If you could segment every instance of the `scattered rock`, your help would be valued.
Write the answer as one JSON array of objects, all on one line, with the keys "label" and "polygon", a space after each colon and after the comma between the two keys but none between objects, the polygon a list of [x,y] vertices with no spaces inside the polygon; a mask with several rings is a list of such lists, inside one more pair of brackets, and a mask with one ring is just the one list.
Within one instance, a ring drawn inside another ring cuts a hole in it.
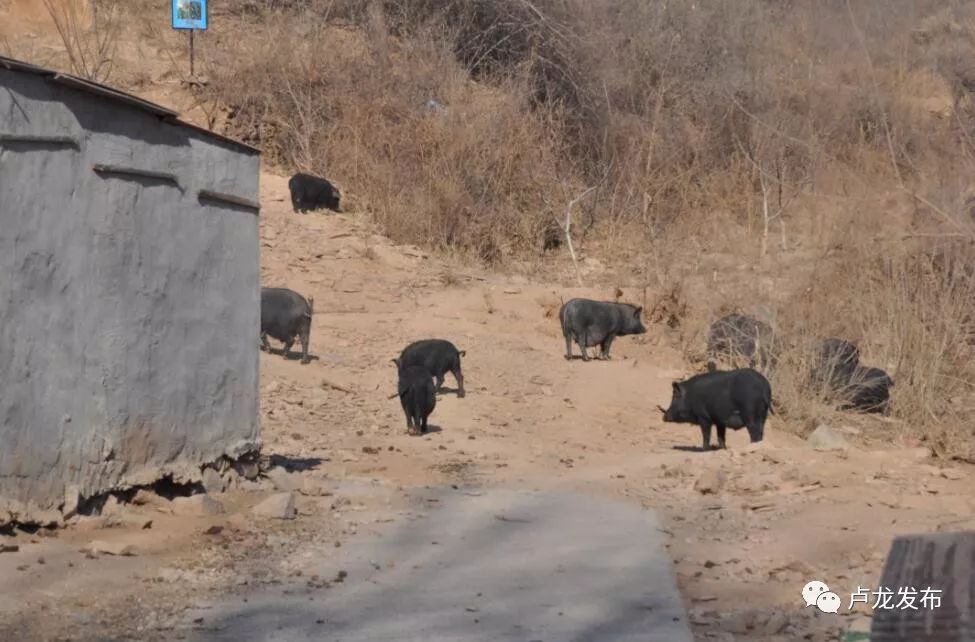
[{"label": "scattered rock", "polygon": [[108,542],[97,540],[88,544],[82,551],[88,555],[93,556],[97,556],[103,554],[117,556],[132,556],[136,555],[135,548],[133,545],[122,542]]},{"label": "scattered rock", "polygon": [[237,463],[238,471],[245,479],[253,481],[253,480],[257,479],[260,474],[260,467],[258,462],[254,461],[244,462],[242,461]]},{"label": "scattered rock", "polygon": [[362,452],[367,454],[374,455],[379,455],[380,449],[376,447],[368,446],[362,446]]},{"label": "scattered rock", "polygon": [[832,428],[822,423],[811,433],[807,439],[807,443],[812,447],[819,450],[836,450],[848,447],[848,443],[845,438]]},{"label": "scattered rock", "polygon": [[209,535],[217,535],[221,533],[224,529],[224,527],[220,525],[212,525],[204,530],[202,534]]},{"label": "scattered rock", "polygon": [[281,467],[274,467],[264,473],[271,482],[276,490],[283,492],[288,492],[297,491],[303,488],[303,481],[300,475],[289,472]]},{"label": "scattered rock", "polygon": [[0,544],[0,553],[4,553],[19,552],[19,545],[15,544]]},{"label": "scattered rock", "polygon": [[726,480],[726,474],[721,470],[710,470],[702,473],[695,483],[694,489],[703,494],[716,494],[721,490]]},{"label": "scattered rock", "polygon": [[68,519],[77,514],[77,512],[80,500],[80,490],[78,486],[74,485],[70,485],[65,488],[64,495],[64,504],[62,505],[61,512],[64,519]]},{"label": "scattered rock", "polygon": [[949,480],[960,480],[964,478],[963,474],[960,470],[953,468],[945,468],[941,470],[941,476]]},{"label": "scattered rock", "polygon": [[208,516],[213,516],[225,513],[225,509],[222,503],[205,494],[199,494],[188,497],[178,497],[172,501],[172,512],[177,515]]},{"label": "scattered rock", "polygon": [[208,494],[222,493],[227,489],[228,483],[226,479],[215,469],[211,467],[207,467],[203,470],[202,477],[202,483],[203,487]]},{"label": "scattered rock", "polygon": [[292,519],[296,516],[295,499],[293,492],[287,492],[271,496],[254,507],[251,511],[256,515],[276,519]]}]

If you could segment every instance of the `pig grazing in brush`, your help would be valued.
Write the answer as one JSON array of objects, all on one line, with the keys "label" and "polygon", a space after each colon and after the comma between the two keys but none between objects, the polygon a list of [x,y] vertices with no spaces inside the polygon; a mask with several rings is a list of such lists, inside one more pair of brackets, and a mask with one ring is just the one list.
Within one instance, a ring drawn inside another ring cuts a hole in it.
[{"label": "pig grazing in brush", "polygon": [[712,426],[717,426],[718,448],[726,448],[726,428],[736,429],[747,428],[752,443],[763,441],[765,421],[771,409],[771,387],[765,376],[750,368],[727,371],[710,371],[673,384],[673,395],[670,407],[665,410],[658,406],[665,422],[697,424],[701,430],[704,451],[709,449]]},{"label": "pig grazing in brush", "polygon": [[860,356],[858,346],[846,340],[837,338],[830,338],[821,342],[816,355],[812,372],[811,379],[814,385],[835,392],[842,390],[849,385],[853,375],[859,366]]},{"label": "pig grazing in brush", "polygon": [[467,353],[457,349],[455,345],[446,340],[438,339],[427,339],[412,343],[405,348],[399,357],[393,360],[401,370],[411,366],[424,366],[436,379],[436,387],[438,391],[443,387],[445,372],[451,372],[456,380],[458,386],[457,397],[465,397],[464,380],[461,368],[461,357]]},{"label": "pig grazing in brush", "polygon": [[843,406],[842,410],[855,410],[859,412],[889,414],[890,388],[894,386],[894,382],[885,371],[879,368],[871,367],[857,366],[850,377],[848,392],[850,396],[849,403]]},{"label": "pig grazing in brush", "polygon": [[296,292],[285,288],[261,288],[261,328],[260,337],[262,350],[270,352],[270,345],[267,338],[269,336],[284,343],[283,354],[287,358],[296,337],[301,341],[302,347],[301,364],[307,364],[310,360],[308,355],[310,336],[310,329],[313,310],[313,298],[306,299]]},{"label": "pig grazing in brush", "polygon": [[424,366],[408,366],[399,369],[398,394],[407,422],[407,427],[409,434],[424,434],[427,430],[427,419],[436,407],[436,392],[433,380],[433,376]]},{"label": "pig grazing in brush", "polygon": [[641,320],[642,307],[623,303],[603,302],[580,298],[574,298],[565,303],[558,312],[566,347],[566,359],[571,361],[573,340],[579,345],[583,361],[588,361],[587,347],[601,346],[601,359],[609,359],[611,345],[616,336],[625,335],[642,334],[647,331]]}]

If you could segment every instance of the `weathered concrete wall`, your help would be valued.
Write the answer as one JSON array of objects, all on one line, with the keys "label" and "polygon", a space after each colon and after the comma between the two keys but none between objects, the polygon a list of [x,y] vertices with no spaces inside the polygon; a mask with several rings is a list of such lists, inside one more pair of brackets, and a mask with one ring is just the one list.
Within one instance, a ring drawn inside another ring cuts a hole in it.
[{"label": "weathered concrete wall", "polygon": [[[166,474],[193,478],[203,463],[253,450],[258,438],[259,243],[257,214],[245,208],[199,201],[201,188],[258,201],[259,157],[201,133],[165,122],[141,110],[50,82],[39,76],[0,69],[0,134],[70,136],[79,144],[0,141],[0,518],[0,522],[55,519],[67,493],[89,497],[118,487],[151,482]],[[95,163],[175,173],[179,188],[163,180],[94,172]]]}]

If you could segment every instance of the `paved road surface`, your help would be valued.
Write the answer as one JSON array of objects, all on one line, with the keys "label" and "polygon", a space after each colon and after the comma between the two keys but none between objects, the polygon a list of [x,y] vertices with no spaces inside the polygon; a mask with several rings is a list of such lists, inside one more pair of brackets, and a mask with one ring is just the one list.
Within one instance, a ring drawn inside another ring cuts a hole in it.
[{"label": "paved road surface", "polygon": [[509,641],[514,642],[693,642],[655,513],[629,505],[575,494],[486,490],[477,496],[455,491],[438,494],[441,505],[427,516],[398,526],[379,537],[363,537],[326,553],[330,558],[311,562],[303,577],[317,572],[321,577],[334,577],[340,568],[349,572],[345,582],[313,593],[284,595],[287,586],[265,587],[254,593],[229,597],[225,603],[206,605],[186,618],[204,617],[204,624],[181,631],[189,641],[208,641],[463,642]]}]

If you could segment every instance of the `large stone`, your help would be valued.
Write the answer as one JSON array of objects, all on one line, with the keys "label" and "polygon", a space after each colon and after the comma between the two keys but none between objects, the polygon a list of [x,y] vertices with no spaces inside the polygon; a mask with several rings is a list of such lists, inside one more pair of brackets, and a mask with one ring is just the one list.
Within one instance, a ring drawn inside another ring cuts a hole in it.
[{"label": "large stone", "polygon": [[88,544],[82,551],[92,555],[99,555],[104,554],[116,556],[133,556],[136,554],[134,546],[120,541],[108,542],[97,540]]},{"label": "large stone", "polygon": [[274,467],[264,473],[278,491],[287,492],[298,491],[303,488],[303,481],[301,476],[287,471],[283,468],[279,467]]},{"label": "large stone", "polygon": [[223,514],[225,509],[222,503],[205,494],[199,494],[188,497],[181,497],[175,498],[172,502],[172,509],[173,513],[178,515],[201,516],[213,516]]},{"label": "large stone", "polygon": [[304,477],[302,487],[299,492],[303,495],[310,496],[331,496],[333,492],[327,480],[306,475]]},{"label": "large stone", "polygon": [[256,505],[252,510],[253,514],[263,517],[275,519],[292,519],[296,516],[295,495],[291,492],[273,495]]},{"label": "large stone", "polygon": [[203,470],[202,477],[202,485],[205,491],[210,494],[221,493],[225,491],[227,487],[227,481],[215,468],[208,467]]},{"label": "large stone", "polygon": [[839,450],[848,447],[848,442],[838,431],[825,424],[821,424],[811,433],[807,439],[807,443],[812,447],[821,450]]},{"label": "large stone", "polygon": [[61,509],[63,519],[69,519],[77,514],[80,501],[81,500],[79,487],[75,485],[70,485],[65,488],[64,497],[64,502]]},{"label": "large stone", "polygon": [[717,494],[723,487],[726,480],[726,474],[721,470],[708,470],[701,474],[695,483],[694,489],[703,494]]}]

